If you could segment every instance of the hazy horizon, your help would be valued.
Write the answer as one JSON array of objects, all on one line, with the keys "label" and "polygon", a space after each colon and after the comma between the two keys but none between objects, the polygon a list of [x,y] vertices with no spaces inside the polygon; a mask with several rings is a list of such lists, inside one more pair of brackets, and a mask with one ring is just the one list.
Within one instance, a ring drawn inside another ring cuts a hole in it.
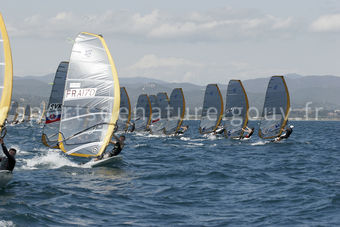
[{"label": "hazy horizon", "polygon": [[91,1],[71,2],[63,0],[56,2],[46,2],[38,0],[33,2],[7,2],[2,5],[1,10],[9,35],[13,54],[14,76],[41,76],[55,72],[60,61],[68,60],[72,49],[72,41],[80,31],[85,31],[103,34],[115,62],[120,78],[133,77],[146,77],[171,82],[190,82],[196,84],[221,83],[233,78],[244,80],[293,73],[304,75],[340,75],[340,68],[337,61],[340,57],[340,48],[338,36],[340,32],[340,2],[333,0],[321,1],[311,0],[276,2],[267,0],[255,1],[216,1],[212,2],[202,1],[183,1],[161,2],[153,0],[141,1],[103,1],[96,5]]}]

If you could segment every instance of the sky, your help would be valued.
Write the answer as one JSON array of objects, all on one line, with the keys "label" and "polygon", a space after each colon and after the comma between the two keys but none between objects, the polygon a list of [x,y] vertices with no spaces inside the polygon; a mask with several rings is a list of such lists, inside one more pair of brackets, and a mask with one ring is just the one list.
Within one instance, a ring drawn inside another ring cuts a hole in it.
[{"label": "sky", "polygon": [[195,0],[175,0],[169,1],[157,0],[124,0],[120,1],[98,0],[71,1],[67,0],[49,1],[38,0],[24,1],[13,0],[9,1],[0,0],[0,11],[3,15],[10,39],[12,50],[15,76],[39,76],[55,72],[59,62],[69,59],[74,39],[79,32],[85,31],[103,35],[114,59],[119,77],[147,77],[172,82],[189,82],[202,85],[210,83],[226,83],[231,79],[248,79],[293,73],[305,75],[333,75],[340,76],[340,0],[289,0],[283,1],[261,0],[215,0],[211,1]]}]

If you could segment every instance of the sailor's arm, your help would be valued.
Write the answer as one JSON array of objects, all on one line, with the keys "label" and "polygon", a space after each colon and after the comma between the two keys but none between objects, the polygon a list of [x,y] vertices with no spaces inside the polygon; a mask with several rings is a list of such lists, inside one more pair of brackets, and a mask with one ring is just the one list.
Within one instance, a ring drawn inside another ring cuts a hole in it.
[{"label": "sailor's arm", "polygon": [[112,134],[112,137],[116,140],[114,141],[110,140],[110,143],[113,144],[115,144],[118,140],[119,142],[119,138],[114,134]]},{"label": "sailor's arm", "polygon": [[9,158],[11,158],[11,155],[9,153],[7,148],[4,143],[3,138],[0,138],[0,143],[2,147],[3,153]]}]

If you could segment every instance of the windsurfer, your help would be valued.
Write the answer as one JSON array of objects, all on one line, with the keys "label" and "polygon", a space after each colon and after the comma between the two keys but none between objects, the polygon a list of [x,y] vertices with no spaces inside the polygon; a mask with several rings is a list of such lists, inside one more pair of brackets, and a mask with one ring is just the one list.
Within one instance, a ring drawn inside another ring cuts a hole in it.
[{"label": "windsurfer", "polygon": [[3,153],[7,156],[5,157],[0,157],[0,170],[6,170],[13,171],[14,168],[16,163],[15,157],[16,153],[16,150],[13,148],[11,148],[8,152],[7,148],[4,143],[3,138],[0,138],[0,143],[2,147]]},{"label": "windsurfer", "polygon": [[115,141],[110,141],[110,143],[114,145],[112,150],[109,152],[105,152],[100,156],[96,159],[99,160],[100,160],[107,157],[111,157],[119,155],[124,147],[125,136],[123,135],[122,134],[119,138],[113,134]]},{"label": "windsurfer", "polygon": [[215,131],[214,133],[215,135],[218,134],[223,134],[225,130],[225,129],[223,125],[219,125]]},{"label": "windsurfer", "polygon": [[274,141],[276,142],[281,140],[284,139],[288,139],[292,133],[293,131],[294,126],[292,125],[290,125],[284,132],[281,136],[276,137]]},{"label": "windsurfer", "polygon": [[187,126],[181,126],[180,130],[176,133],[178,134],[183,134],[188,130],[189,126],[190,125],[185,125]]},{"label": "windsurfer", "polygon": [[248,134],[246,135],[241,137],[241,139],[248,138],[250,138],[253,134],[255,130],[255,128],[254,127],[250,128],[247,126],[245,127],[247,128],[242,128],[242,131]]}]

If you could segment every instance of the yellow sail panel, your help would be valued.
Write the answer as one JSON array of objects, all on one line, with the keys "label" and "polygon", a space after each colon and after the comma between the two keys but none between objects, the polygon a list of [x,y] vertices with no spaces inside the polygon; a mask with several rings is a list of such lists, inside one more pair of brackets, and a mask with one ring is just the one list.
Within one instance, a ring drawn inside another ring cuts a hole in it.
[{"label": "yellow sail panel", "polygon": [[59,134],[58,138],[60,149],[68,155],[83,157],[93,157],[101,155],[105,150],[111,138],[119,115],[120,99],[120,89],[117,72],[112,57],[106,44],[102,36],[90,33],[82,32],[77,37],[74,44],[71,55],[65,85],[65,93],[63,98],[62,111]]},{"label": "yellow sail panel", "polygon": [[13,72],[12,58],[10,44],[7,32],[3,18],[0,13],[0,91],[1,95],[0,108],[0,130],[1,130],[6,119],[10,108],[12,94]]}]

